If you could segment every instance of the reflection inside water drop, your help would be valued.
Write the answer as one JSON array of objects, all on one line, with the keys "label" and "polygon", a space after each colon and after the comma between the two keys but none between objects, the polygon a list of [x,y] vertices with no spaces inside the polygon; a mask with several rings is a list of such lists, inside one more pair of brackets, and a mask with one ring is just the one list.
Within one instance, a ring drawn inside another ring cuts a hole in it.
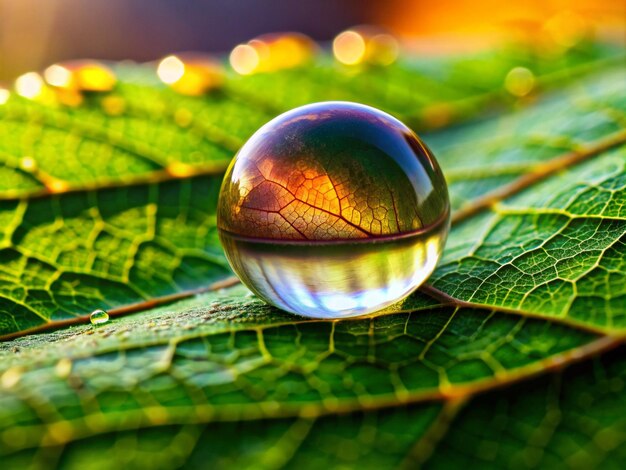
[{"label": "reflection inside water drop", "polygon": [[107,312],[99,309],[94,311],[90,314],[90,320],[91,324],[96,325],[104,324],[105,323],[109,320],[109,316]]},{"label": "reflection inside water drop", "polygon": [[320,318],[338,318],[355,316],[370,313],[384,308],[407,296],[426,280],[433,271],[443,248],[448,220],[427,232],[386,239],[335,243],[286,242],[254,239],[234,235],[220,230],[220,238],[231,264],[245,285],[270,304],[287,311],[301,315]]}]

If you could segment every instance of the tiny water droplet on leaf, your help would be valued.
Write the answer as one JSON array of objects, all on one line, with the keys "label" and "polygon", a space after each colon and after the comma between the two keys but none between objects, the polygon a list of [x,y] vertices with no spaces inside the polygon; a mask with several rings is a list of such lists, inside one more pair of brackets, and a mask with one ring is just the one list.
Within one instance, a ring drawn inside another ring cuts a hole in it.
[{"label": "tiny water droplet on leaf", "polygon": [[100,325],[105,323],[109,320],[109,316],[107,312],[99,309],[92,312],[90,316],[90,322],[94,325]]}]

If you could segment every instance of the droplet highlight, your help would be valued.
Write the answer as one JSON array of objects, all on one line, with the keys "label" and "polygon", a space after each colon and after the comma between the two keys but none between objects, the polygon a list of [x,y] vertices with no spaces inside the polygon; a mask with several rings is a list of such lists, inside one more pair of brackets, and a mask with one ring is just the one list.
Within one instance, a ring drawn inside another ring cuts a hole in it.
[{"label": "droplet highlight", "polygon": [[109,316],[107,312],[103,310],[99,309],[94,311],[90,314],[90,321],[92,325],[100,325],[105,323],[109,321]]}]

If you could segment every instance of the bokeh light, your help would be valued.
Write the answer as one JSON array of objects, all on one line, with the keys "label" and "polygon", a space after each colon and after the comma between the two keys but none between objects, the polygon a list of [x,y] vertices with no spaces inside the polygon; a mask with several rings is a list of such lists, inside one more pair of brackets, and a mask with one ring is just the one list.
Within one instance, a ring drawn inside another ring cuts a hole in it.
[{"label": "bokeh light", "polygon": [[333,42],[333,52],[337,60],[346,65],[354,65],[360,63],[365,56],[365,40],[361,35],[354,31],[345,31],[338,35]]},{"label": "bokeh light", "polygon": [[42,95],[45,86],[42,78],[37,72],[29,72],[18,77],[15,81],[15,89],[17,94],[28,99],[34,99]]},{"label": "bokeh light", "polygon": [[508,92],[515,96],[520,97],[526,96],[528,94],[533,90],[535,83],[535,76],[528,68],[522,67],[515,67],[509,71],[505,78],[505,87]]},{"label": "bokeh light", "polygon": [[253,73],[257,68],[260,62],[260,57],[256,48],[248,44],[240,44],[233,49],[230,55],[230,63],[233,69],[239,74],[246,75]]},{"label": "bokeh light", "polygon": [[317,51],[317,47],[314,41],[301,33],[286,32],[288,33],[275,33],[263,35],[235,47],[230,54],[230,65],[238,74],[245,75],[260,72],[266,72],[297,67],[309,63]]},{"label": "bokeh light", "polygon": [[181,78],[185,71],[185,67],[182,61],[177,57],[173,55],[170,55],[161,60],[157,69],[157,74],[161,81],[169,85],[173,84]]},{"label": "bokeh light", "polygon": [[10,96],[10,91],[6,89],[2,88],[0,88],[0,105],[2,105],[6,103],[9,100]]},{"label": "bokeh light", "polygon": [[57,87],[67,87],[71,83],[72,77],[70,72],[68,69],[57,64],[53,64],[44,71],[44,77],[46,82],[51,85]]},{"label": "bokeh light", "polygon": [[369,26],[358,26],[337,35],[333,42],[333,53],[337,61],[345,65],[371,64],[384,66],[389,65],[396,61],[399,55],[400,49],[399,43],[397,39],[380,28]]},{"label": "bokeh light", "polygon": [[198,96],[221,86],[224,80],[224,70],[222,65],[217,60],[206,54],[194,53],[186,53],[178,55],[170,55],[161,60],[157,68],[157,74],[161,81],[169,86],[178,93],[190,96]]}]

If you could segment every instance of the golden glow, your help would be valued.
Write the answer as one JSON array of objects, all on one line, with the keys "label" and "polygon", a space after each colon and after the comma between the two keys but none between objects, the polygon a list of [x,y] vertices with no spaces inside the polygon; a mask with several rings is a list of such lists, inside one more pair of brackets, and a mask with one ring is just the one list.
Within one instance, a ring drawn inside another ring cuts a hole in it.
[{"label": "golden glow", "polygon": [[161,60],[157,69],[157,74],[161,81],[169,85],[173,84],[181,78],[185,72],[185,65],[179,58],[173,55],[171,55]]},{"label": "golden glow", "polygon": [[198,96],[203,94],[212,89],[218,88],[222,85],[224,78],[224,71],[222,65],[217,61],[209,56],[201,54],[186,54],[181,56],[168,56],[161,61],[157,69],[157,74],[162,81],[178,93],[191,96]]},{"label": "golden glow", "polygon": [[340,62],[347,65],[355,65],[361,63],[365,57],[366,46],[364,37],[354,31],[346,31],[339,34],[333,41],[333,52],[336,59]]},{"label": "golden glow", "polygon": [[30,72],[18,77],[15,82],[15,87],[17,94],[29,99],[34,99],[42,95],[44,88],[44,84],[43,80],[39,74],[35,72]]},{"label": "golden glow", "polygon": [[0,385],[2,385],[2,388],[7,389],[13,388],[14,386],[18,384],[22,377],[23,372],[22,368],[18,366],[14,366],[6,370],[0,377]]},{"label": "golden glow", "polygon": [[167,171],[171,176],[176,177],[182,178],[193,175],[196,171],[194,167],[190,165],[180,162],[170,162],[167,167]]},{"label": "golden glow", "polygon": [[65,192],[69,189],[69,185],[66,181],[55,178],[49,178],[45,182],[46,187],[50,193],[61,193]]},{"label": "golden glow", "polygon": [[102,99],[101,104],[104,111],[109,115],[115,116],[120,115],[124,112],[126,107],[126,103],[124,99],[119,96],[112,95],[106,97]]},{"label": "golden glow", "polygon": [[230,63],[233,69],[238,73],[242,75],[248,75],[254,72],[257,68],[260,62],[260,58],[256,48],[247,44],[241,44],[234,48],[230,55]]},{"label": "golden glow", "polygon": [[90,60],[81,60],[51,65],[44,72],[45,81],[58,92],[63,91],[68,92],[59,100],[65,104],[79,104],[79,100],[75,96],[67,97],[72,94],[76,94],[84,91],[89,92],[104,92],[112,90],[117,80],[113,72],[106,66],[98,62]]},{"label": "golden glow", "polygon": [[570,11],[564,11],[555,15],[545,23],[544,28],[555,43],[566,48],[571,47],[577,44],[587,35],[589,28],[584,18]]},{"label": "golden glow", "polygon": [[515,67],[509,71],[505,79],[505,83],[504,83],[506,90],[514,96],[521,97],[525,96],[533,90],[535,83],[535,78],[533,73],[528,69],[524,67]]},{"label": "golden glow", "polygon": [[10,97],[10,91],[3,88],[0,88],[0,105],[2,105],[6,103]]},{"label": "golden glow", "polygon": [[230,54],[230,64],[237,73],[244,75],[260,72],[265,72],[298,67],[310,61],[317,50],[315,43],[309,38],[303,34],[287,32],[289,33],[276,33],[263,35],[251,40],[247,43],[236,46]]},{"label": "golden glow", "polygon": [[55,372],[56,376],[62,379],[66,379],[70,375],[73,365],[71,360],[67,358],[61,358],[57,363],[55,367]]},{"label": "golden glow", "polygon": [[33,157],[28,156],[24,156],[20,161],[20,168],[23,170],[31,172],[36,170],[37,168],[37,164]]},{"label": "golden glow", "polygon": [[79,65],[74,72],[80,90],[98,92],[104,92],[112,90],[117,81],[115,76],[111,70],[103,65],[95,62],[80,64]]},{"label": "golden glow", "polygon": [[368,58],[370,62],[379,64],[380,65],[390,65],[396,61],[400,52],[399,42],[391,35],[383,33],[384,34],[378,34],[372,37],[368,45]]},{"label": "golden glow", "polygon": [[67,87],[71,84],[72,80],[72,75],[70,71],[66,68],[57,64],[53,64],[44,71],[44,77],[47,83],[53,86],[58,87]]},{"label": "golden glow", "polygon": [[430,129],[440,128],[449,124],[454,116],[454,106],[444,102],[439,103],[434,103],[424,107],[422,113],[424,124]]},{"label": "golden glow", "polygon": [[193,119],[193,114],[187,109],[182,108],[175,111],[174,116],[174,120],[178,126],[183,127],[187,127],[192,123]]},{"label": "golden glow", "polygon": [[333,42],[333,52],[337,60],[346,65],[354,65],[365,63],[380,65],[384,66],[389,65],[396,61],[399,55],[400,49],[398,41],[393,36],[382,31],[378,28],[370,26],[360,26],[340,33]]}]

